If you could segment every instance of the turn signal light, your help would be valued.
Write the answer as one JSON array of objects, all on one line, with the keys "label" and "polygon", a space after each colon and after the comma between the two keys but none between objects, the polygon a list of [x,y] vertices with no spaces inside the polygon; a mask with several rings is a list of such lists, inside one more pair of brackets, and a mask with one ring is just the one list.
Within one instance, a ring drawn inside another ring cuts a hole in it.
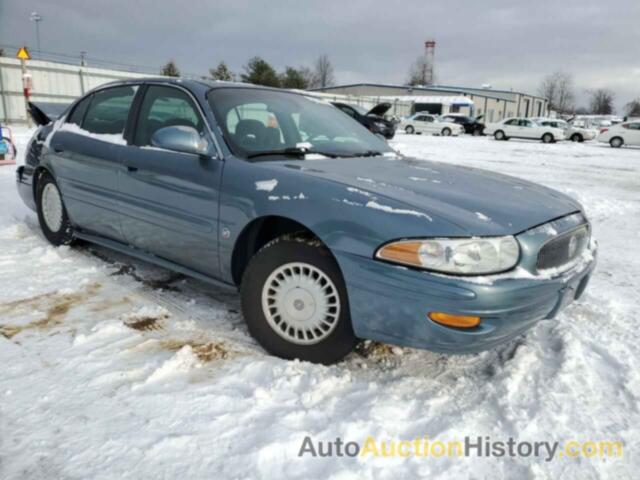
[{"label": "turn signal light", "polygon": [[432,321],[449,327],[462,328],[473,328],[480,324],[480,317],[474,316],[455,315],[441,312],[431,312],[427,315]]}]

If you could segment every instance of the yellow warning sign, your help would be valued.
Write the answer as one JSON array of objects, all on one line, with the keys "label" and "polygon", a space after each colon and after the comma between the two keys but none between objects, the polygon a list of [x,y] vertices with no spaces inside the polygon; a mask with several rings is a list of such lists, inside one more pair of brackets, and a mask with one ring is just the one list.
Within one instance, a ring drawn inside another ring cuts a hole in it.
[{"label": "yellow warning sign", "polygon": [[21,47],[18,51],[16,55],[16,58],[23,60],[29,60],[32,58],[31,57],[26,47]]}]

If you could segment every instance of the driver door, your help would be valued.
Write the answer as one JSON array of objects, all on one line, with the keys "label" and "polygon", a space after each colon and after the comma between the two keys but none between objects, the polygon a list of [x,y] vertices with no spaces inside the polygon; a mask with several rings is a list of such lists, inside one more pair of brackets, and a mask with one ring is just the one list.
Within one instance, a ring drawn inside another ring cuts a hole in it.
[{"label": "driver door", "polygon": [[133,144],[128,146],[123,154],[119,188],[122,200],[121,223],[124,236],[129,244],[146,252],[179,264],[204,274],[214,276],[219,275],[218,250],[218,202],[223,163],[219,158],[159,149],[151,146],[151,137],[159,129],[172,126],[187,126],[195,128],[203,137],[212,142],[202,114],[195,101],[188,92],[176,86],[151,84],[147,87],[140,105],[133,135]]}]

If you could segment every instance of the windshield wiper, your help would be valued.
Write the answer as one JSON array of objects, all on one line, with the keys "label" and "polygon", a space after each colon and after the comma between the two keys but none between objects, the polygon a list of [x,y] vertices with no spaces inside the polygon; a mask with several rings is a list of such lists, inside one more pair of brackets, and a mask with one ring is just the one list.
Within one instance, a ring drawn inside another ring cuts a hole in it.
[{"label": "windshield wiper", "polygon": [[339,155],[335,153],[320,151],[299,147],[288,147],[288,148],[264,151],[250,154],[246,157],[249,159],[265,156],[273,156],[278,155],[298,157],[303,157],[309,154],[313,154],[325,156],[331,158],[336,158],[347,155]]},{"label": "windshield wiper", "polygon": [[369,150],[356,154],[352,156],[359,157],[365,157],[382,156],[383,154],[382,152],[373,150]]}]

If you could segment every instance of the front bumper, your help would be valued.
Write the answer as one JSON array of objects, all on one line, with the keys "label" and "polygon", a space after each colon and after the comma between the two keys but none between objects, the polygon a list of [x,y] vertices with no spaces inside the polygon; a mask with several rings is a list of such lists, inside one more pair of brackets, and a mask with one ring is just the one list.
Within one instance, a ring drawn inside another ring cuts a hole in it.
[{"label": "front bumper", "polygon": [[[335,254],[346,281],[354,330],[357,337],[447,353],[474,353],[492,348],[521,334],[542,319],[550,319],[583,293],[596,263],[595,249],[591,260],[554,278],[521,278],[498,275],[491,283],[479,283],[475,280],[462,277],[443,276],[392,265],[355,255],[342,253]],[[455,329],[435,323],[426,316],[434,311],[482,317],[480,325],[470,329]]]}]

